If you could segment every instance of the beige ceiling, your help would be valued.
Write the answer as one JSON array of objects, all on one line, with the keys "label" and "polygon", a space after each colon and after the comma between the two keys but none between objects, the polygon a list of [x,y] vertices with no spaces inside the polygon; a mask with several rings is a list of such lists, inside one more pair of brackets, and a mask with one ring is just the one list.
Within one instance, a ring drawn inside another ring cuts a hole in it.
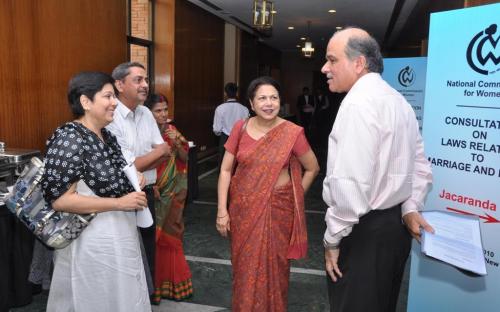
[{"label": "beige ceiling", "polygon": [[[390,36],[386,39],[390,42],[397,36],[418,0],[278,0],[274,1],[276,13],[274,20],[272,36],[268,38],[261,36],[250,28],[252,21],[253,0],[188,0],[191,2],[233,24],[249,32],[253,32],[269,45],[280,50],[285,51],[297,49],[296,45],[301,43],[300,37],[309,36],[317,47],[324,47],[338,25],[343,26],[350,25],[364,28],[374,35],[382,43],[389,29]],[[393,27],[390,27],[390,21],[394,11],[396,17]],[[307,21],[311,21],[311,26],[308,33]],[[329,9],[335,9],[336,13],[328,13]],[[294,26],[295,30],[287,30],[288,26]],[[401,7],[395,10],[396,4]]]}]

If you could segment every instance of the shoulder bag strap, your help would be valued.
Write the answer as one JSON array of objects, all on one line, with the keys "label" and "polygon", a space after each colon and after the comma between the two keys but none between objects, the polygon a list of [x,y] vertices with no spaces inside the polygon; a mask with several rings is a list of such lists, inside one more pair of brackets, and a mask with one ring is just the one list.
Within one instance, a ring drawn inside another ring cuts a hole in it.
[{"label": "shoulder bag strap", "polygon": [[238,133],[238,138],[235,152],[234,157],[233,163],[232,165],[231,176],[233,176],[236,170],[237,162],[237,156],[241,139],[241,137],[247,126],[249,119],[248,117],[240,129],[240,130]]}]

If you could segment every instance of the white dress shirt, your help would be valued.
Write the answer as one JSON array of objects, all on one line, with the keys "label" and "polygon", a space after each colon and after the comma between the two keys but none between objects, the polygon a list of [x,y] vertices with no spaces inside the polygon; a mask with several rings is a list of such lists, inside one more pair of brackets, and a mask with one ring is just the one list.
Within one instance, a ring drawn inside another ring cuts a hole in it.
[{"label": "white dress shirt", "polygon": [[[118,104],[114,114],[113,122],[109,124],[106,128],[113,133],[116,137],[126,161],[130,164],[135,162],[136,157],[142,156],[148,153],[153,149],[153,145],[162,144],[164,142],[156,122],[150,110],[142,105],[139,105],[133,112],[117,99]],[[156,168],[143,172],[146,181],[146,185],[154,184],[156,181]]]},{"label": "white dress shirt", "polygon": [[239,103],[234,99],[229,99],[224,103],[220,104],[215,111],[213,126],[213,132],[218,136],[223,133],[229,136],[234,125],[238,120],[245,119],[249,116],[249,111],[246,107]]},{"label": "white dress shirt", "polygon": [[386,83],[378,73],[370,73],[363,76],[355,83],[342,102],[329,139],[326,177],[323,184],[323,198],[328,207],[325,219],[328,226],[323,239],[327,245],[336,246],[342,238],[350,234],[353,226],[359,222],[359,218],[371,211],[386,209],[402,203],[402,215],[421,210],[432,182],[432,175],[430,165],[424,154],[424,148],[417,121],[414,112],[403,96]]}]

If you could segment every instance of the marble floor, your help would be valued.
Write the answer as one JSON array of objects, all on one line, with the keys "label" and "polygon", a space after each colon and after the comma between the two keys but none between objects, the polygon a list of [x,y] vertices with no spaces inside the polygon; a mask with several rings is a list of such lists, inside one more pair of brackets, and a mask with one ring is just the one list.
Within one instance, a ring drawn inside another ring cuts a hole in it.
[{"label": "marble floor", "polygon": [[[178,302],[163,300],[161,305],[153,307],[153,311],[178,311],[189,312],[230,311],[231,293],[231,271],[229,245],[228,241],[220,236],[215,229],[217,172],[212,170],[216,165],[216,158],[203,161],[198,167],[200,176],[199,183],[199,195],[192,203],[188,204],[185,210],[185,232],[184,241],[185,253],[193,274],[194,296],[183,302]],[[323,257],[322,236],[325,229],[324,218],[324,212],[326,207],[321,198],[321,186],[324,175],[319,174],[306,198],[306,211],[309,240],[309,251],[307,260],[293,261],[290,277],[288,312],[302,312],[329,311],[326,286]],[[45,305],[47,298],[47,291],[35,296],[33,303],[24,307],[11,309],[11,312],[24,312],[45,311]],[[407,267],[401,289],[397,312],[406,311],[406,306],[408,287],[408,269]]]}]

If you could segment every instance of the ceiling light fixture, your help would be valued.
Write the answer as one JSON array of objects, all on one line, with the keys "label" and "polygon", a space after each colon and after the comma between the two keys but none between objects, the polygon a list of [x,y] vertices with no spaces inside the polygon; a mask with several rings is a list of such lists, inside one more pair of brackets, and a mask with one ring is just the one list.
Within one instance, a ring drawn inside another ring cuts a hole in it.
[{"label": "ceiling light fixture", "polygon": [[328,10],[329,13],[336,13],[336,10],[332,9]]},{"label": "ceiling light fixture", "polygon": [[288,27],[289,30],[293,30],[295,28],[292,26],[288,26]]},{"label": "ceiling light fixture", "polygon": [[337,30],[341,30],[343,28],[341,26],[337,26],[336,28]]},{"label": "ceiling light fixture", "polygon": [[265,30],[271,29],[273,25],[273,16],[276,12],[274,9],[274,4],[272,1],[264,0],[254,0],[253,19],[253,26],[258,29]]},{"label": "ceiling light fixture", "polygon": [[313,54],[315,50],[312,42],[310,39],[310,33],[311,21],[309,21],[307,22],[308,26],[308,36],[305,42],[304,41],[304,46],[302,49],[303,56],[307,58],[312,58]]},{"label": "ceiling light fixture", "polygon": [[305,41],[306,39],[306,37],[301,37],[300,40]]}]

